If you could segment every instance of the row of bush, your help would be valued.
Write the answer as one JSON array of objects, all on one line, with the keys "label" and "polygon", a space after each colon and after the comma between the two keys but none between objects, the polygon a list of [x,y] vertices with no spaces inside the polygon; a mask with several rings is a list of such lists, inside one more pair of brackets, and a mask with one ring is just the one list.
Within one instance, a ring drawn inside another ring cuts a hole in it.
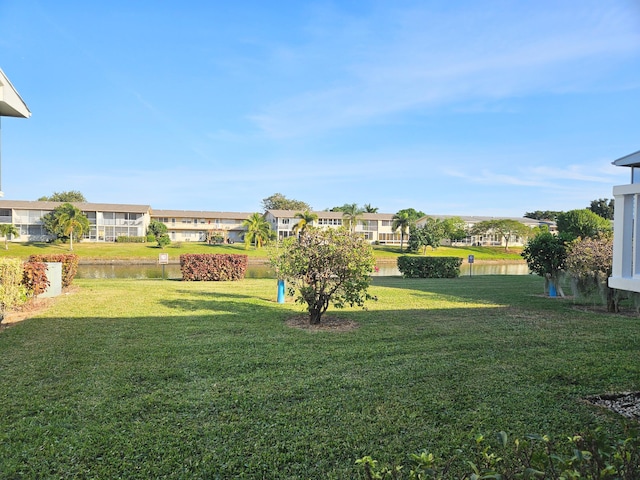
[{"label": "row of bush", "polygon": [[505,432],[500,432],[492,439],[479,435],[471,446],[458,449],[446,458],[440,459],[429,453],[411,454],[406,465],[382,466],[369,455],[356,461],[367,480],[380,479],[409,479],[413,480],[440,479],[466,479],[470,480],[489,479],[500,480],[523,479],[576,480],[602,480],[607,479],[640,480],[640,438],[638,427],[628,428],[624,436],[616,438],[599,429],[578,435],[567,436],[563,441],[554,441],[545,435],[527,435],[523,438],[510,440]]},{"label": "row of bush", "polygon": [[180,265],[183,281],[219,281],[240,280],[244,278],[248,262],[248,256],[235,254],[182,254],[180,257]]},{"label": "row of bush", "polygon": [[29,257],[29,261],[25,262],[19,259],[5,258],[0,258],[0,312],[3,313],[25,303],[28,299],[36,296],[46,291],[50,283],[47,277],[46,262],[62,262],[62,287],[68,287],[72,283],[77,271],[78,259],[77,255],[71,254],[60,254],[58,255],[33,255]]},{"label": "row of bush", "polygon": [[[119,236],[115,239],[117,243],[145,243],[150,240],[148,240],[147,236]],[[151,236],[151,242],[155,241],[155,237]]]},{"label": "row of bush", "polygon": [[460,274],[460,269],[463,259],[459,257],[430,257],[402,256],[397,259],[397,265],[399,270],[405,278],[457,278]]}]

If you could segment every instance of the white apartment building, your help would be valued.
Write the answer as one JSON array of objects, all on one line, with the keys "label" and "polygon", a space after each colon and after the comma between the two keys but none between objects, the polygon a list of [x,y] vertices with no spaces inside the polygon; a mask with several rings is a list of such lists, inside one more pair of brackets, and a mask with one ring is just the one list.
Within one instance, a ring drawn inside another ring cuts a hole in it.
[{"label": "white apartment building", "polygon": [[[119,236],[145,236],[150,220],[150,207],[146,205],[105,204],[82,202],[70,202],[87,216],[90,226],[89,231],[84,233],[83,239],[90,241],[103,242],[115,242]],[[20,232],[20,236],[12,240],[26,242],[51,240],[52,236],[47,233],[41,218],[62,204],[61,202],[26,201],[0,200],[0,223],[13,223]]]},{"label": "white apartment building", "polygon": [[219,235],[225,243],[232,243],[244,241],[244,234],[246,230],[242,223],[252,215],[251,213],[237,212],[220,212],[176,210],[151,210],[151,219],[162,222],[168,227],[168,231],[171,241],[186,242],[203,242],[207,240],[207,235],[211,233]]}]

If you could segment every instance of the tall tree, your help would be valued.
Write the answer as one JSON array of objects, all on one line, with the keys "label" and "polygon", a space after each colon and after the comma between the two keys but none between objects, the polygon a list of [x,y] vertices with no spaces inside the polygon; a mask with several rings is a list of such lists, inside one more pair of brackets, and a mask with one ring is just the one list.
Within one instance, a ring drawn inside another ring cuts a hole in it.
[{"label": "tall tree", "polygon": [[591,201],[590,206],[588,209],[603,218],[609,220],[613,220],[614,216],[614,207],[615,203],[614,199],[600,199]]},{"label": "tall tree", "polygon": [[611,232],[612,228],[611,222],[600,216],[588,209],[578,209],[565,212],[558,216],[557,223],[558,231],[568,239],[584,238],[591,237],[596,237],[601,234]]},{"label": "tall tree", "polygon": [[309,226],[313,226],[313,222],[317,221],[318,215],[308,210],[303,211],[305,212],[297,212],[294,217],[299,219],[298,223],[291,229],[294,234],[303,233]]},{"label": "tall tree", "polygon": [[287,197],[280,193],[276,193],[262,200],[262,206],[265,211],[270,210],[294,210],[299,211],[312,210],[310,205],[302,201],[287,198]]},{"label": "tall tree", "polygon": [[74,235],[78,241],[85,231],[89,230],[89,221],[82,211],[69,203],[65,203],[59,207],[60,211],[59,215],[56,218],[56,223],[61,232],[70,239],[70,250],[73,251],[73,241]]},{"label": "tall tree", "polygon": [[12,236],[19,237],[19,232],[16,227],[12,224],[0,224],[0,234],[5,240],[5,250],[8,250],[8,245],[9,237]]},{"label": "tall tree", "polygon": [[402,213],[407,213],[407,214],[409,218],[413,223],[417,222],[420,218],[427,216],[424,212],[415,210],[414,208],[406,208],[408,209],[403,209],[398,211],[397,214]]},{"label": "tall tree", "polygon": [[472,234],[477,235],[492,233],[499,235],[503,240],[505,244],[505,251],[507,251],[510,240],[514,237],[520,237],[527,238],[531,233],[530,228],[517,220],[507,219],[497,219],[484,221],[475,224],[472,230]]},{"label": "tall tree", "polygon": [[537,210],[533,212],[526,212],[524,215],[525,218],[529,218],[537,220],[550,220],[555,221],[560,213],[564,213],[560,211],[551,211],[547,210],[545,211]]},{"label": "tall tree", "polygon": [[365,204],[363,208],[365,214],[366,213],[378,213],[379,208],[378,207],[374,207],[370,204]]},{"label": "tall tree", "polygon": [[395,214],[392,218],[392,229],[395,233],[395,231],[400,230],[401,238],[401,252],[403,251],[404,239],[408,232],[410,226],[415,224],[415,222],[407,211],[403,210]]},{"label": "tall tree", "polygon": [[78,191],[73,190],[71,191],[55,192],[50,196],[45,196],[38,198],[38,201],[47,201],[68,203],[75,202],[85,202],[87,201],[83,194]]},{"label": "tall tree", "polygon": [[255,212],[248,218],[241,223],[247,230],[245,234],[245,249],[251,244],[253,244],[255,248],[261,248],[263,244],[273,236],[273,232],[269,223],[263,216],[262,214]]},{"label": "tall tree", "polygon": [[271,263],[278,275],[290,285],[289,290],[292,295],[297,290],[299,295],[296,301],[306,305],[310,324],[320,324],[322,316],[331,304],[338,309],[348,305],[364,306],[365,300],[375,299],[367,291],[370,281],[370,275],[375,265],[375,259],[372,248],[363,237],[343,229],[309,229],[298,239],[294,237],[287,238],[273,254]]},{"label": "tall tree", "polygon": [[343,217],[343,221],[344,225],[348,227],[351,232],[355,232],[357,223],[360,219],[362,215],[363,211],[356,203],[351,204],[345,204],[342,208]]}]

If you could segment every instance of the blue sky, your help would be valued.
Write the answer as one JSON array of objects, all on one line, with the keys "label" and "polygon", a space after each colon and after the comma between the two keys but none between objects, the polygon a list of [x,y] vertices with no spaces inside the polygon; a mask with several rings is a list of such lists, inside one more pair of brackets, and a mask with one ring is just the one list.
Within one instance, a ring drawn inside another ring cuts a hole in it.
[{"label": "blue sky", "polygon": [[157,208],[258,212],[262,199],[276,192],[309,203],[317,211],[346,203],[370,204],[389,214],[410,207],[432,214],[522,216],[526,211],[585,209],[594,198],[611,198],[612,185],[628,183],[628,169],[610,166],[613,160],[639,150],[640,64],[640,2],[629,0],[455,1],[408,0],[368,1],[111,1],[107,2],[0,0],[0,66],[33,112],[30,119],[2,118],[2,188],[7,199],[32,200],[55,191],[80,190],[92,202],[147,204]]}]

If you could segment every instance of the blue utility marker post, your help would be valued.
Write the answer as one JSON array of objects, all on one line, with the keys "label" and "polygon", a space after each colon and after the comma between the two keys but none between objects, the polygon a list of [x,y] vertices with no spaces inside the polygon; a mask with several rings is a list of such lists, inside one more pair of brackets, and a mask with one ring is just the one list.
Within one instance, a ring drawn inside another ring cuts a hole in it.
[{"label": "blue utility marker post", "polygon": [[277,301],[279,303],[285,303],[285,284],[284,280],[278,280]]}]

